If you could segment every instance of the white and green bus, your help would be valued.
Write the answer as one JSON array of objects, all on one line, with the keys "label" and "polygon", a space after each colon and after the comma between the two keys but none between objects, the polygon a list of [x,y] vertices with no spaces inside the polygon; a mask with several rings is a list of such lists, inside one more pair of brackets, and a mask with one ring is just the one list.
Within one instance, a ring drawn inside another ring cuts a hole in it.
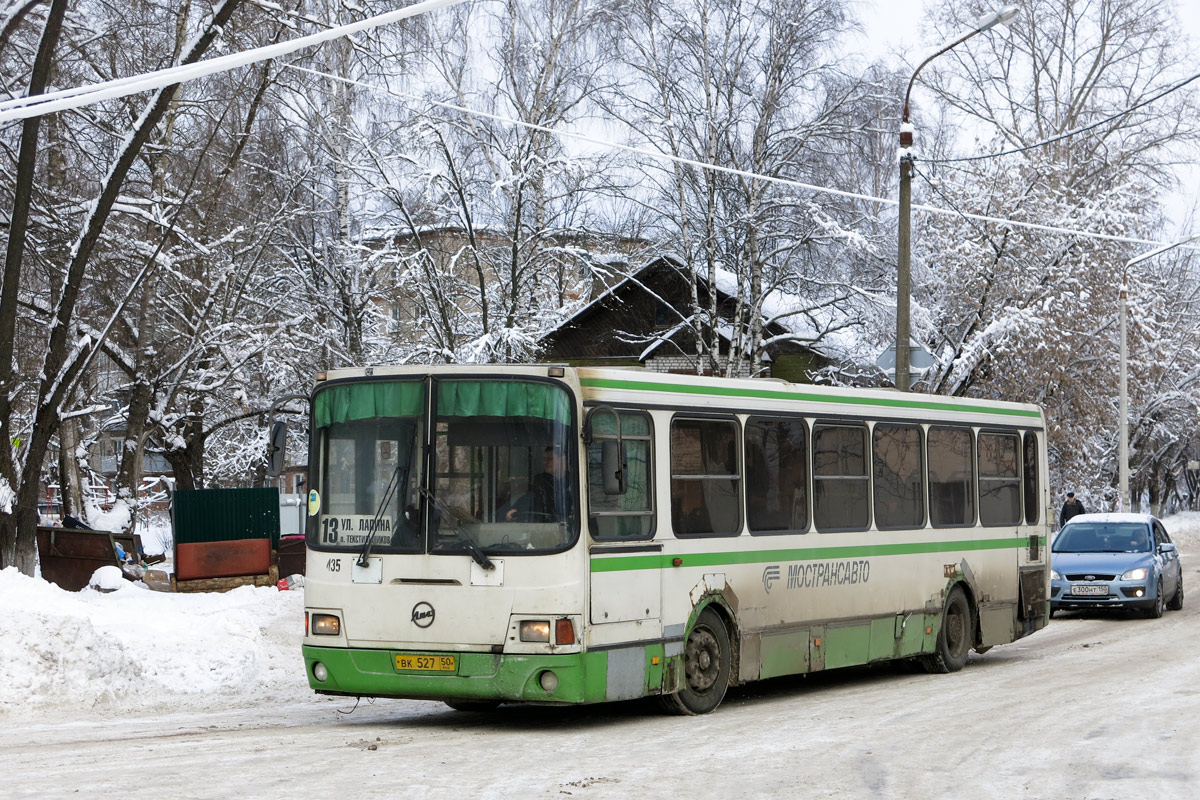
[{"label": "white and green bus", "polygon": [[933,672],[957,671],[969,655],[1032,634],[1049,620],[1045,421],[1037,406],[894,392],[654,373],[636,369],[495,365],[350,368],[321,375],[313,392],[303,653],[312,689],[334,695],[439,699],[456,708],[485,708],[499,703],[582,704],[655,696],[680,714],[713,711],[731,684],[892,659],[918,659]]}]

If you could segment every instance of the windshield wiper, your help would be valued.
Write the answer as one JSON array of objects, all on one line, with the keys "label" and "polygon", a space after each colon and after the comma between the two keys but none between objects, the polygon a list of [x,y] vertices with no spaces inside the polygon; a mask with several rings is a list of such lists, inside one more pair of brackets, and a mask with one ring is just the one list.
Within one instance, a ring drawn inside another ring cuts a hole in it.
[{"label": "windshield wiper", "polygon": [[464,544],[468,552],[474,560],[478,563],[480,567],[486,570],[495,570],[495,564],[490,559],[466,534],[466,533],[455,527],[451,529],[457,539]]},{"label": "windshield wiper", "polygon": [[[448,528],[457,540],[463,544],[475,562],[482,568],[486,570],[495,570],[495,564],[490,559],[466,533],[459,528],[459,524],[455,523]],[[427,489],[422,488],[420,491],[427,501],[437,507],[443,521],[447,516],[456,517],[455,513],[439,500]],[[439,531],[444,529],[439,522],[438,527]]]},{"label": "windshield wiper", "polygon": [[368,534],[356,563],[360,568],[365,568],[369,565],[370,548],[384,511],[395,494],[397,488],[402,481],[398,479],[402,473],[407,474],[407,469],[398,463],[391,476],[387,485],[382,499],[373,518]]}]

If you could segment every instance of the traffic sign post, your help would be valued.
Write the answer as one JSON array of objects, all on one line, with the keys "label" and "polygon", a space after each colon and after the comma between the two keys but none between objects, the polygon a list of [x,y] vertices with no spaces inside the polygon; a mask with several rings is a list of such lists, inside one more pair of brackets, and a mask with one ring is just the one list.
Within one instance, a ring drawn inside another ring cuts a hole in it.
[{"label": "traffic sign post", "polygon": [[[909,384],[921,378],[928,369],[934,365],[935,361],[931,353],[922,346],[917,345],[909,347]],[[884,373],[892,377],[895,383],[896,359],[896,346],[889,346],[876,358],[876,363]]]}]

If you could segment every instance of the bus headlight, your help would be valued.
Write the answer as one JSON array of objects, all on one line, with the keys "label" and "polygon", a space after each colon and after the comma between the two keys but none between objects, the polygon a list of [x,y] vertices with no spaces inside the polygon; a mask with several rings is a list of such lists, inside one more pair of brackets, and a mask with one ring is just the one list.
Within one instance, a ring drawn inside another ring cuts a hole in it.
[{"label": "bus headlight", "polygon": [[1127,571],[1121,575],[1121,580],[1144,580],[1147,576],[1147,568],[1136,568]]},{"label": "bus headlight", "polygon": [[548,620],[521,620],[519,627],[519,639],[523,642],[543,642],[548,643],[550,640],[550,624]]},{"label": "bus headlight", "polygon": [[542,689],[548,693],[553,693],[559,684],[558,678],[554,672],[548,670],[541,673],[539,677],[539,683]]},{"label": "bus headlight", "polygon": [[328,614],[314,614],[312,616],[312,633],[315,635],[324,635],[335,636],[340,635],[340,621],[337,616]]},{"label": "bus headlight", "polygon": [[325,682],[328,678],[328,671],[326,666],[321,662],[314,662],[312,670],[314,678],[319,682]]}]

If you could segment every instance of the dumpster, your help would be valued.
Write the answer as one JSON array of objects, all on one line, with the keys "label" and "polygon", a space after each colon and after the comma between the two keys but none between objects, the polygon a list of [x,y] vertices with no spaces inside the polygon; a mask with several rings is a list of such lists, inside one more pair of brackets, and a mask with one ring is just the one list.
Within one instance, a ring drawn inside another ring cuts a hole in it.
[{"label": "dumpster", "polygon": [[87,586],[93,573],[101,566],[121,566],[118,550],[118,545],[136,561],[140,559],[141,547],[140,535],[134,534],[120,534],[107,532],[40,526],[36,528],[36,539],[42,577],[68,591],[78,591]]},{"label": "dumpster", "polygon": [[277,553],[278,573],[281,577],[297,574],[304,575],[306,568],[306,553],[305,538],[301,536],[282,536],[279,541]]}]

